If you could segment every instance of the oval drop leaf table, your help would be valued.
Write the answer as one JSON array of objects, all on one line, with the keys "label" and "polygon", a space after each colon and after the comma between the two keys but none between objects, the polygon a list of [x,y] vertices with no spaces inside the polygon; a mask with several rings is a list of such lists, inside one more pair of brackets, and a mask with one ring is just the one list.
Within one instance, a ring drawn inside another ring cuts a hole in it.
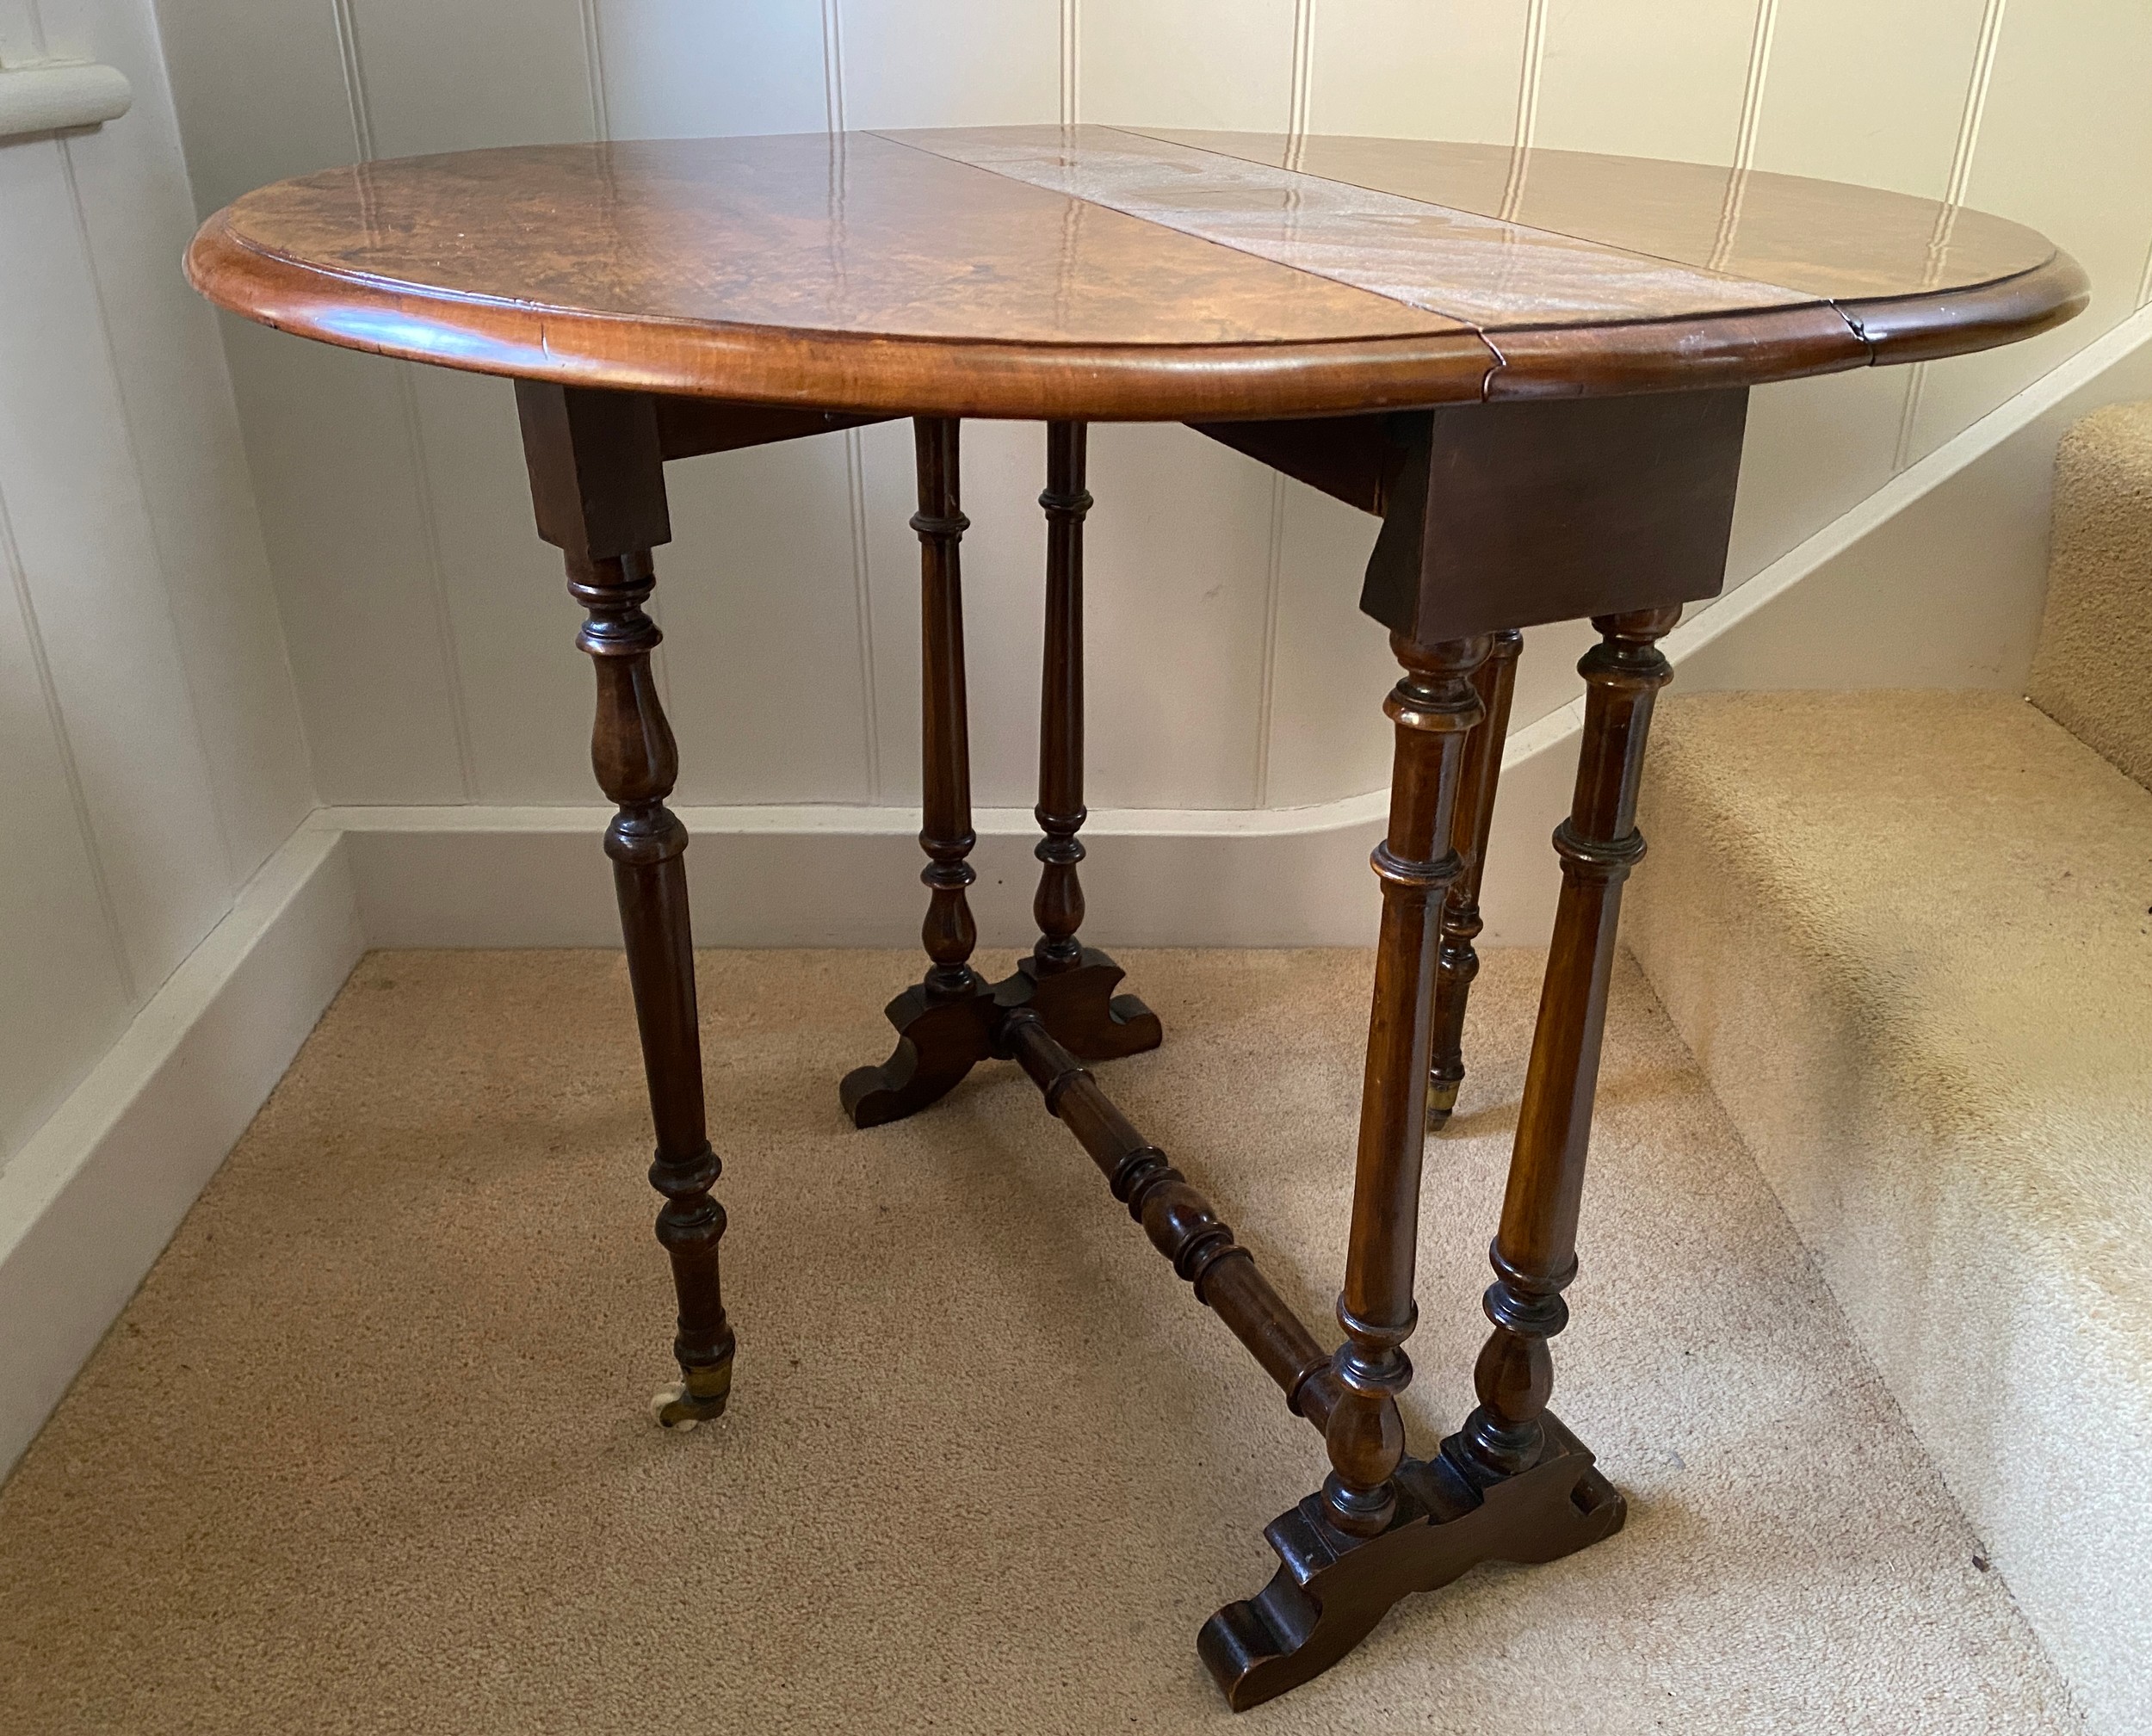
[{"label": "oval drop leaf table", "polygon": [[[889,1004],[896,1052],[842,1082],[843,1107],[862,1127],[922,1109],[988,1057],[1020,1063],[1154,1244],[1326,1439],[1328,1475],[1266,1531],[1282,1564],[1266,1589],[1212,1616],[1197,1646],[1236,1708],[1271,1698],[1335,1662],[1405,1593],[1438,1587],[1482,1561],[1552,1560],[1617,1529],[1624,1503],[1547,1406],[1576,1227],[1622,883],[1644,851],[1632,815],[1652,702],[1672,671],[1655,642],[1722,581],[1750,385],[1974,350],[2042,331],[2084,306],[2083,273],[2038,233],[1956,206],[1785,176],[1592,155],[1400,140],[1043,127],[523,147],[363,164],[263,188],[209,219],[188,255],[190,278],[213,300],[257,321],[337,345],[514,378],[540,536],[562,548],[598,685],[594,767],[618,813],[608,831],[655,1123],[659,1228],[678,1292],[677,1387],[659,1420],[686,1427],[725,1410],[736,1344],[719,1296],[719,1162],[707,1138],[673,742],[651,678],[652,547],[669,541],[664,463],[904,415],[915,418],[923,567],[925,973]],[[1162,1031],[1105,954],[1083,945],[1081,543],[1088,423],[1175,420],[1381,518],[1361,596],[1406,670],[1384,704],[1397,738],[1388,831],[1372,858],[1383,899],[1336,1351],[1288,1308],[1200,1193],[1122,1115],[1084,1065],[1156,1046]],[[1481,870],[1522,627],[1585,616],[1597,626],[1573,811],[1554,834],[1562,887],[1493,1263],[1475,1409],[1425,1459],[1408,1453],[1396,1398],[1407,1384],[1422,1141],[1456,1103]],[[999,983],[973,968],[968,767],[960,578],[959,429],[963,417],[1046,420],[1048,545],[1035,950]]]}]

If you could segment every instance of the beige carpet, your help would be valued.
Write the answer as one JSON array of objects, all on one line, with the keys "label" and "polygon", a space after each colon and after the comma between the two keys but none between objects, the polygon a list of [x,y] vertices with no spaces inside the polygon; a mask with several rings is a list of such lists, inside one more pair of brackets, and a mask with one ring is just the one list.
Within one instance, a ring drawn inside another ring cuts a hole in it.
[{"label": "beige carpet", "polygon": [[1670,695],[1658,714],[1638,820],[1653,849],[1626,911],[1626,936],[1877,1367],[2099,1728],[2127,1736],[2152,1731],[2152,795],[2025,701],[1998,692],[1866,692]]},{"label": "beige carpet", "polygon": [[2152,703],[2148,703],[2146,671],[2152,660],[2152,402],[2108,405],[2078,422],[2061,441],[2056,467],[2048,592],[2028,692],[2036,705],[2141,784],[2152,789]]},{"label": "beige carpet", "polygon": [[[468,954],[369,956],[0,1498],[0,1729],[13,1732],[1168,1732],[1232,1726],[1192,1651],[1198,1622],[1271,1571],[1260,1526],[1315,1482],[1320,1445],[1147,1245],[1023,1079],[998,1067],[914,1122],[860,1135],[838,1120],[835,1078],[884,1047],[878,1006],[912,968],[894,954],[713,954],[703,960],[711,1095],[727,1173],[728,1288],[742,1341],[733,1415],[683,1438],[656,1430],[642,1404],[667,1373],[667,1284],[650,1228],[642,1110],[621,967],[603,954]],[[1406,1606],[1329,1675],[1233,1727],[1261,1733],[2045,1732],[2077,1728],[2056,1677],[1861,1357],[1758,1176],[1633,968],[1623,963],[1614,1010],[1573,1329],[1556,1344],[1557,1406],[1631,1498],[1623,1535],[1551,1567],[1488,1570]],[[1369,963],[1365,954],[1151,954],[1129,961],[1169,1032],[1166,1050],[1104,1069],[1136,1118],[1213,1194],[1285,1292],[1318,1319],[1339,1276]],[[1423,1449],[1465,1402],[1490,1233],[1535,998],[1537,957],[1500,953],[1482,977],[1462,1111],[1430,1154],[1413,1412]]]}]

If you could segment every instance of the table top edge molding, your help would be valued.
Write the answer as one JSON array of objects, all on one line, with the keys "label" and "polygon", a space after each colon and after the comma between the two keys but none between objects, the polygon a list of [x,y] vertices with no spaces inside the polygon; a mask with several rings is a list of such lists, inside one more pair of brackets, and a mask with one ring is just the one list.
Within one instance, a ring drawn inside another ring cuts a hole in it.
[{"label": "table top edge molding", "polygon": [[734,321],[695,313],[508,297],[466,285],[370,271],[345,257],[310,258],[246,231],[243,200],[210,216],[186,251],[187,277],[210,300],[257,323],[344,348],[498,376],[859,415],[919,414],[1014,419],[1213,421],[1329,416],[1489,399],[1602,395],[1740,386],[1983,349],[2049,330],[2087,305],[2089,281],[2076,261],[2057,249],[2036,267],[1981,283],[1728,311],[1697,310],[1665,318],[1446,326],[1425,331],[1190,342],[869,329]]}]

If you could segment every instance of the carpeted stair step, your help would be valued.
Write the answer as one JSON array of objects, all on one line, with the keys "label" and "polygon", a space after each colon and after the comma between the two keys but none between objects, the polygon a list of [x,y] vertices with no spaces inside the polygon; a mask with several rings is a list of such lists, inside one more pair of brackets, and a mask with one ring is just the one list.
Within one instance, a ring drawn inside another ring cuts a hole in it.
[{"label": "carpeted stair step", "polygon": [[[1997,693],[1864,692],[1669,696],[1660,713],[1640,819],[1651,854],[1633,880],[1623,932],[1899,1404],[2093,1720],[2112,1736],[2152,1729],[2152,795],[2028,701]],[[2095,638],[2091,619],[2128,598],[2117,561],[2152,559],[2152,504],[2145,504],[2135,550],[2087,532],[2057,546],[2082,586],[2056,594],[2066,639]],[[2050,662],[2043,703],[2073,720],[2124,716],[2122,683],[2144,674]],[[2118,761],[2152,743],[2142,718],[2099,738]],[[2065,503],[2100,466],[2080,448],[2078,480],[2065,463]]]},{"label": "carpeted stair step", "polygon": [[2063,438],[2056,461],[2048,596],[2029,695],[2037,706],[2143,785],[2152,789],[2152,402],[2109,406],[2084,418]]}]

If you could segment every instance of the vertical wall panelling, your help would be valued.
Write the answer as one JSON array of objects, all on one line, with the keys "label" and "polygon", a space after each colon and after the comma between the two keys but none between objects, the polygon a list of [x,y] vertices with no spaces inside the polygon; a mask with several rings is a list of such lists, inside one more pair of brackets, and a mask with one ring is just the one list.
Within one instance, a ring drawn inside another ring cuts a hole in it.
[{"label": "vertical wall panelling", "polygon": [[[861,676],[856,534],[845,436],[838,434],[677,462],[667,467],[673,541],[657,553],[657,570],[672,654],[670,711],[680,751],[679,801],[687,805],[865,802],[875,799],[867,748],[868,696]],[[577,793],[566,800],[588,800],[588,759],[580,746],[555,757]],[[587,698],[570,715],[587,736]]]},{"label": "vertical wall panelling", "polygon": [[[1234,808],[1254,806],[1254,742],[1265,678],[1263,650],[1271,634],[1268,578],[1272,528],[1270,474],[1253,461],[1176,425],[1115,426],[1093,431],[1089,488],[1097,500],[1087,525],[1087,599],[1093,655],[1088,673],[1091,769],[1087,792],[1093,806]],[[1357,573],[1345,576],[1346,588],[1357,593]],[[1036,567],[1026,583],[1036,593]]]},{"label": "vertical wall panelling", "polygon": [[1293,39],[1297,0],[1238,0],[1228,22],[1212,0],[1084,0],[1081,25],[1084,119],[1091,122],[1284,131],[1292,112]]},{"label": "vertical wall panelling", "polygon": [[[1939,245],[1947,238],[1951,213],[1963,201],[1991,82],[2007,0],[1984,0],[1979,38],[1964,100],[1949,177],[1942,196],[1950,208],[1938,224],[1936,239]],[[1908,386],[1894,457],[1894,469],[1902,469],[1919,454],[1914,450],[1927,371],[1926,364],[1917,364],[1908,371]]]},{"label": "vertical wall panelling", "polygon": [[[1293,17],[1290,92],[1287,130],[1296,142],[1310,131],[1309,108],[1313,75],[1312,58],[1314,54],[1315,0],[1296,0]],[[1288,166],[1297,166],[1297,159],[1289,159]]]},{"label": "vertical wall panelling", "polygon": [[212,318],[179,281],[174,263],[192,219],[155,28],[145,0],[8,0],[0,5],[0,59],[100,59],[122,67],[137,93],[133,111],[105,128],[0,144],[0,565],[7,580],[0,607],[0,800],[11,823],[0,830],[0,942],[12,966],[0,979],[0,1163],[20,1146],[230,906],[235,887],[302,817],[312,794]]},{"label": "vertical wall panelling", "polygon": [[1271,507],[1263,611],[1264,633],[1260,652],[1260,685],[1254,742],[1253,805],[1260,808],[1271,806],[1270,757],[1273,732],[1274,701],[1287,478],[1274,472],[1271,479]]},{"label": "vertical wall panelling", "polygon": [[1052,123],[1060,114],[1060,0],[836,0],[832,9],[838,22],[845,124],[854,128]]},{"label": "vertical wall panelling", "polygon": [[438,0],[336,0],[349,17],[356,107],[372,155],[388,158],[504,145],[584,141],[596,136],[588,26],[582,0],[516,0],[511,18],[485,4],[442,5]]},{"label": "vertical wall panelling", "polygon": [[102,325],[139,487],[234,878],[250,874],[288,835],[312,803],[311,772],[215,315],[180,282],[176,263],[191,232],[194,213],[155,22],[145,1],[42,0],[46,34],[55,53],[90,53],[120,67],[134,88],[134,108],[124,123],[73,133],[59,141],[99,301]]},{"label": "vertical wall panelling", "polygon": [[827,123],[822,13],[828,0],[757,0],[757,3],[713,5],[707,0],[584,0],[591,22],[590,37],[603,79],[602,101],[594,101],[609,136],[619,138],[687,137],[822,130]]},{"label": "vertical wall panelling", "polygon": [[69,750],[65,720],[38,640],[34,602],[9,527],[4,493],[0,491],[0,560],[9,586],[0,603],[0,799],[13,823],[0,827],[0,937],[9,962],[0,985],[0,1166],[18,1148],[123,1027],[134,999],[117,920],[94,847],[87,800]]},{"label": "vertical wall panelling", "polygon": [[[1263,469],[1182,429],[1104,427],[1092,438],[1092,642],[1100,648],[1091,680],[1093,805],[1230,807],[1252,802],[1270,751],[1263,696],[1276,687],[1267,649],[1277,646],[1278,544],[1288,518]],[[1085,120],[1278,131],[1336,122],[1311,115],[1318,35],[1326,8],[1307,0],[1254,0],[1236,9],[1229,29],[1203,0],[1083,0],[1080,40]],[[1148,631],[1132,606],[1140,596],[1164,612]]]},{"label": "vertical wall panelling", "polygon": [[[413,624],[434,619],[435,598],[399,370],[225,318],[221,328],[318,792],[326,800],[451,802],[464,799],[455,721],[437,633],[417,633]],[[264,8],[253,0],[188,0],[163,15],[164,51],[198,213],[202,214],[261,182],[352,161],[368,142],[368,111],[356,98],[362,46],[341,3]]]},{"label": "vertical wall panelling", "polygon": [[599,0],[579,0],[579,13],[583,30],[587,88],[592,122],[592,136],[600,141],[612,137],[608,106],[602,16]]},{"label": "vertical wall panelling", "polygon": [[[1988,0],[1942,0],[1918,6],[1877,7],[1866,0],[1778,0],[1770,9],[1767,52],[1751,58],[1751,101],[1744,106],[1749,168],[1852,181],[1935,199],[1947,195],[1965,127],[1969,91],[1978,87]],[[1915,368],[1853,372],[1765,387],[1752,395],[1746,458],[1729,558],[1728,586],[1737,585],[1885,483],[1895,470]],[[1858,39],[1863,52],[1848,56],[1846,44]]]},{"label": "vertical wall panelling", "polygon": [[1546,0],[1324,0],[1312,18],[1308,131],[1321,133],[1508,143],[1515,137],[1529,25]]},{"label": "vertical wall panelling", "polygon": [[441,582],[430,587],[442,681],[464,766],[465,799],[546,802],[587,801],[592,788],[588,756],[591,678],[586,659],[573,648],[578,614],[564,587],[560,556],[530,528],[529,491],[510,383],[440,368],[399,366],[409,411],[406,432],[419,461],[415,470],[421,527],[430,529],[415,551]]},{"label": "vertical wall panelling", "polygon": [[2044,231],[2081,261],[2093,280],[2093,303],[2086,313],[2052,333],[2002,349],[1926,368],[1907,456],[1920,457],[2112,326],[2131,311],[2152,225],[2152,103],[2145,101],[2145,69],[2152,65],[2152,7],[2110,0],[2044,0],[2007,7],[1994,0],[1992,68],[1970,122],[1958,195],[1969,205],[2013,217]]},{"label": "vertical wall panelling", "polygon": [[1518,79],[1512,144],[1519,176],[1537,138],[1538,106],[1543,77],[1548,0],[1528,0]]},{"label": "vertical wall panelling", "polygon": [[878,804],[884,801],[883,758],[878,725],[881,711],[873,621],[874,595],[869,563],[869,516],[860,431],[853,429],[842,436],[853,594],[853,609],[860,686],[863,762],[869,801]]},{"label": "vertical wall panelling", "polygon": [[1779,0],[1758,0],[1732,162],[1735,173],[1729,181],[1720,251],[1722,255],[1738,218],[1742,181],[1753,166],[1772,53]]},{"label": "vertical wall panelling", "polygon": [[1757,33],[1754,0],[1549,0],[1533,142],[1543,147],[1600,151],[1718,164],[1731,162],[1740,133],[1743,98]]},{"label": "vertical wall panelling", "polygon": [[[567,768],[547,752],[557,732],[527,732],[525,720],[587,683],[560,636],[552,655],[526,661],[527,681],[467,681],[473,633],[536,626],[541,613],[560,617],[557,578],[535,582],[542,564],[531,536],[510,534],[528,505],[499,480],[522,475],[519,436],[496,390],[493,415],[455,415],[476,397],[435,377],[440,371],[401,365],[395,369],[416,502],[415,518],[448,705],[458,781],[464,800],[564,788]],[[441,8],[426,0],[337,0],[349,14],[348,72],[356,134],[367,156],[396,157],[506,144],[576,141],[596,137],[601,71],[591,60],[591,22],[582,0],[524,0],[509,32],[484,7]],[[480,555],[450,567],[450,548]]]},{"label": "vertical wall panelling", "polygon": [[1945,197],[1983,35],[1986,0],[1922,0],[1919,4],[1879,4],[1873,0],[1777,0],[1766,89],[1756,130],[1753,166],[1762,170],[1855,182],[1932,199]]},{"label": "vertical wall panelling", "polygon": [[[676,541],[659,556],[660,583],[652,609],[667,635],[658,654],[659,681],[682,747],[683,801],[874,800],[874,745],[863,627],[863,551],[858,541],[854,439],[846,435],[672,466],[667,477]],[[595,130],[609,137],[684,137],[825,130],[842,108],[835,0],[767,0],[757,5],[712,7],[699,0],[583,0]],[[557,559],[527,534],[527,506],[504,502],[487,522],[495,540],[510,535],[550,569],[542,594],[542,620],[520,627],[501,609],[498,630],[556,642],[547,668],[577,688],[565,716],[580,732],[588,676],[559,654],[569,641],[553,602],[559,597]],[[510,800],[586,800],[583,754],[552,739],[533,744]],[[492,435],[514,447],[514,417],[502,415]],[[481,744],[481,782],[496,787]],[[553,702],[534,695],[533,714]]]},{"label": "vertical wall panelling", "polygon": [[831,133],[843,133],[850,124],[846,112],[844,82],[843,19],[841,0],[821,0],[821,46],[826,90],[826,127]]},{"label": "vertical wall panelling", "polygon": [[1080,98],[1080,0],[1060,0],[1060,34],[1057,46],[1059,67],[1059,121],[1062,126],[1073,126],[1079,121]]},{"label": "vertical wall panelling", "polygon": [[[1035,501],[1045,481],[1043,426],[1032,423],[968,422],[962,429],[962,504],[971,525],[962,547],[974,803],[1029,808],[1036,800],[1039,645],[1043,626],[1044,519]],[[917,802],[919,790],[918,547],[907,520],[917,509],[912,425],[899,421],[861,430],[862,470],[881,799],[901,806]],[[1087,535],[1087,581],[1091,606],[1090,714],[1095,745],[1104,723],[1103,665],[1135,657],[1147,676],[1156,676],[1157,664],[1099,627],[1097,597],[1122,557],[1100,551],[1097,528],[1107,499],[1099,469],[1100,429],[1093,432],[1091,488],[1098,499]],[[1089,794],[1093,806],[1111,802],[1094,777]],[[1140,571],[1154,579],[1163,564],[1145,559]]]},{"label": "vertical wall panelling", "polygon": [[46,139],[0,146],[0,202],[10,236],[36,237],[34,244],[0,247],[0,488],[8,500],[15,543],[76,763],[136,992],[152,990],[222,913],[232,887],[230,863],[99,306],[98,293],[59,143]]},{"label": "vertical wall panelling", "polygon": [[1393,732],[1379,707],[1398,675],[1385,630],[1357,610],[1361,579],[1378,527],[1375,518],[1293,481],[1278,479],[1263,694],[1260,805],[1286,809],[1333,800],[1341,792],[1380,789],[1388,782]]},{"label": "vertical wall panelling", "polygon": [[[876,800],[896,806],[916,806],[921,796],[918,548],[906,522],[918,507],[912,481],[913,440],[911,424],[899,420],[845,433],[859,499],[857,566],[867,589],[867,616],[861,639],[871,664],[872,733],[877,743]],[[989,515],[979,462],[978,423],[962,429],[960,459],[962,501],[975,524]],[[961,553],[968,616],[980,590],[980,541],[968,534]],[[975,628],[967,633],[968,670],[976,670],[988,648]],[[975,700],[970,708],[976,753],[985,718]],[[975,783],[974,801],[983,806],[987,800]]]}]

